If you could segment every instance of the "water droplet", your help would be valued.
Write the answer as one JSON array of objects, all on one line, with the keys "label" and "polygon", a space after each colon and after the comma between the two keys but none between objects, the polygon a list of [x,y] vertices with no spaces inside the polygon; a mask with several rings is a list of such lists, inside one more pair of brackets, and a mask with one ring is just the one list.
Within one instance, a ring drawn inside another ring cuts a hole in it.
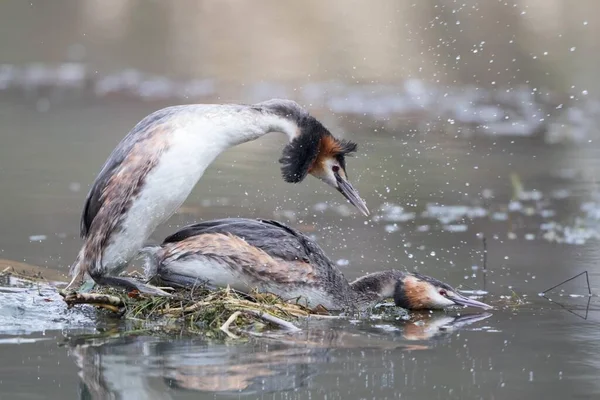
[{"label": "water droplet", "polygon": [[43,241],[47,239],[47,236],[42,234],[43,235],[31,235],[29,238],[30,241],[34,241],[39,242]]},{"label": "water droplet", "polygon": [[341,267],[346,266],[348,266],[350,264],[348,259],[338,259],[336,262],[337,265]]}]

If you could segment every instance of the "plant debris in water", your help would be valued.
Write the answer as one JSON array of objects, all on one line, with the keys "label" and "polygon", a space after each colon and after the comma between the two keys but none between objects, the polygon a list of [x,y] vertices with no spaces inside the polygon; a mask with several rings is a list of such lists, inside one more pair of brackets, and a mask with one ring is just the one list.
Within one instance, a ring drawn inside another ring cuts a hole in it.
[{"label": "plant debris in water", "polygon": [[78,293],[60,292],[68,306],[79,304],[90,304],[110,311],[126,319],[139,322],[151,329],[165,331],[185,331],[189,333],[200,333],[210,336],[223,332],[232,338],[237,338],[241,335],[260,335],[261,332],[275,329],[291,331],[300,330],[292,323],[299,318],[328,313],[325,309],[310,309],[301,305],[287,302],[272,294],[254,291],[249,294],[243,294],[229,288],[212,291],[201,286],[192,290],[187,289],[173,290],[171,297],[151,296],[143,295],[135,291],[127,293],[111,288],[102,288],[93,293]]}]

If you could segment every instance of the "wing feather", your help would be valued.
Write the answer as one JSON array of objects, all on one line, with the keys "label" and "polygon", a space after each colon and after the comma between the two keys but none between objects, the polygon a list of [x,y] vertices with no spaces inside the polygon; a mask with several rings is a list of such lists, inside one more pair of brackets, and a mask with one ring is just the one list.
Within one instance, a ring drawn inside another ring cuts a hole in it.
[{"label": "wing feather", "polygon": [[[106,201],[104,194],[108,186],[114,178],[124,167],[123,162],[132,156],[134,151],[139,151],[144,146],[135,146],[145,141],[150,140],[163,131],[160,127],[164,127],[164,125],[171,116],[177,111],[178,107],[169,107],[155,112],[149,115],[139,122],[122,140],[112,152],[99,173],[86,197],[80,223],[80,234],[82,238],[86,238],[90,231],[91,226],[98,213]],[[151,158],[152,154],[140,154],[137,160],[144,161],[139,158],[147,157]],[[149,151],[153,151],[153,146],[148,146]]]},{"label": "wing feather", "polygon": [[234,235],[242,239],[252,246],[257,247],[271,256],[288,261],[302,260],[307,261],[312,261],[319,257],[320,261],[326,257],[319,246],[299,231],[276,221],[266,220],[258,220],[239,218],[229,218],[202,222],[185,227],[165,239],[163,243],[172,243],[182,241],[195,236],[217,233]]}]

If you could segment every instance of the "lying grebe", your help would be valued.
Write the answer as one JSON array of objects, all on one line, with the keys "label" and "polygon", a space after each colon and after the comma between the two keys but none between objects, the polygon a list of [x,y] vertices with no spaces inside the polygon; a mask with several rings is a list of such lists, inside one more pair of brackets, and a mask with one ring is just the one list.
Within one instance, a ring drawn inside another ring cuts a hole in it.
[{"label": "lying grebe", "polygon": [[285,299],[296,299],[310,307],[322,306],[329,310],[338,310],[350,308],[367,309],[388,298],[393,298],[396,306],[412,310],[425,309],[439,309],[451,306],[467,306],[483,308],[492,308],[486,304],[463,296],[450,286],[433,278],[419,274],[392,270],[368,274],[350,283],[316,243],[300,232],[275,221],[232,218],[204,222],[188,226],[166,238],[161,246],[146,247],[142,251],[146,256],[146,275],[148,279],[156,278],[166,285],[190,288],[197,286],[229,287],[247,293],[254,288],[273,293]]},{"label": "lying grebe", "polygon": [[300,182],[309,174],[320,179],[340,192],[366,216],[370,213],[357,192],[347,180],[344,156],[356,151],[356,143],[335,138],[323,125],[295,102],[288,100],[272,100],[253,105],[185,105],[166,108],[155,112],[141,120],[117,146],[107,160],[87,196],[81,220],[81,235],[85,242],[70,270],[73,278],[69,286],[79,277],[87,273],[99,284],[134,289],[148,293],[165,294],[160,290],[128,278],[117,276],[137,254],[158,225],[166,221],[183,203],[205,170],[220,153],[233,146],[256,139],[270,132],[286,133],[290,141],[285,147],[280,161],[284,180],[293,183]]}]

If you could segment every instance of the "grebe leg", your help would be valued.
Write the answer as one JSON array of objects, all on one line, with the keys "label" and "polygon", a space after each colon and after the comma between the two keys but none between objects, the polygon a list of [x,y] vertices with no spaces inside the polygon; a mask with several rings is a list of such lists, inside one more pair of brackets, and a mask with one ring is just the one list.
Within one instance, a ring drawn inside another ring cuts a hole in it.
[{"label": "grebe leg", "polygon": [[96,283],[104,286],[119,287],[123,288],[127,290],[136,290],[141,293],[156,296],[163,296],[170,297],[170,294],[157,287],[140,282],[133,278],[122,277],[108,276],[95,276],[94,279]]},{"label": "grebe leg", "polygon": [[[109,269],[105,268],[92,268],[88,273],[95,283],[103,286],[118,287],[128,290],[137,290],[141,293],[158,296],[171,296],[170,294],[157,287],[149,285],[132,278],[115,276],[108,273]],[[127,264],[120,265],[116,268],[111,268],[110,271],[114,273],[118,273],[126,268]],[[89,279],[82,285],[85,287],[89,285]],[[94,287],[92,285],[89,290]]]}]

